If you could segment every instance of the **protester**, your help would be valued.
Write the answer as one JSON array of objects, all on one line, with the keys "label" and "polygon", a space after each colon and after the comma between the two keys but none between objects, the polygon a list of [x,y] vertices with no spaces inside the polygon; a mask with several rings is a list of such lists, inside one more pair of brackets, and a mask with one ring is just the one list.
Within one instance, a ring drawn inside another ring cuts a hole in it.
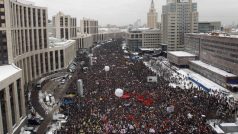
[{"label": "protester", "polygon": [[[112,45],[106,44],[94,49],[93,57],[97,57],[96,63],[87,70],[81,70],[68,89],[69,92],[77,92],[77,88],[76,83],[77,79],[82,79],[84,86],[84,98],[77,96],[73,98],[72,97],[74,104],[62,107],[61,111],[68,114],[68,121],[57,133],[65,134],[92,133],[97,133],[102,134],[106,133],[125,134],[123,133],[140,134],[159,133],[168,134],[184,134],[188,133],[195,134],[211,134],[212,130],[206,122],[209,119],[219,119],[223,120],[232,118],[232,110],[227,104],[226,99],[222,98],[216,94],[209,94],[201,90],[194,88],[184,90],[178,87],[174,88],[169,86],[171,74],[166,72],[163,77],[159,77],[158,83],[147,83],[147,76],[154,76],[155,74],[143,64],[143,61],[130,58],[125,58],[125,55],[119,44],[114,44]],[[117,97],[114,93],[116,88],[120,88],[124,90],[124,94],[121,98]],[[106,73],[104,69],[105,66],[109,66],[110,70]],[[174,77],[173,81],[179,80]]]}]

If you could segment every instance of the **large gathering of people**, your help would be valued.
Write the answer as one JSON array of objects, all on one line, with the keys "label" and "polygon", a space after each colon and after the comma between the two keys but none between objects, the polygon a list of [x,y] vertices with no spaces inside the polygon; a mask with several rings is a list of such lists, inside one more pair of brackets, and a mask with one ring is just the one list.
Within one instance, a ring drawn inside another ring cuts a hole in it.
[{"label": "large gathering of people", "polygon": [[[216,119],[225,120],[233,118],[234,109],[228,105],[227,99],[222,97],[218,94],[209,94],[194,87],[185,90],[178,87],[173,87],[169,86],[170,80],[167,73],[162,76],[158,76],[158,83],[147,82],[147,76],[153,76],[157,75],[144,65],[143,61],[138,59],[127,58],[127,56],[131,57],[131,55],[123,52],[120,42],[111,42],[113,43],[108,43],[94,49],[93,54],[96,60],[88,69],[79,69],[76,73],[77,77],[73,78],[74,79],[68,88],[68,92],[77,92],[77,87],[76,83],[77,79],[83,79],[84,94],[83,98],[78,95],[71,98],[74,104],[64,105],[61,106],[61,112],[68,115],[67,121],[57,133],[66,134],[77,134],[81,133],[104,134],[110,133],[121,134],[127,133],[136,134],[147,134],[151,133],[162,134],[209,134],[213,133],[211,127],[207,124],[207,120],[212,119]],[[117,97],[114,90],[118,88],[123,89],[124,93],[122,97]],[[105,66],[109,66],[110,69],[107,73],[104,69]]]}]

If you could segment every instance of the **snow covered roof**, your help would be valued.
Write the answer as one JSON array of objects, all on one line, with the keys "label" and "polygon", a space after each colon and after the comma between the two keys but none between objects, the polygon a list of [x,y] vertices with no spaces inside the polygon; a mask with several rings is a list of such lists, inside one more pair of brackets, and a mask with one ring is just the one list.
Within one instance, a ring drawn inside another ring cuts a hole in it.
[{"label": "snow covered roof", "polygon": [[21,69],[17,67],[13,64],[14,65],[6,65],[0,66],[0,82],[3,81],[3,80],[8,78],[17,73],[21,71]]},{"label": "snow covered roof", "polygon": [[212,35],[212,33],[189,33],[187,34],[195,35],[208,36],[215,37],[219,37],[232,38],[238,38],[238,35],[233,34],[221,33],[215,33],[215,35]]},{"label": "snow covered roof", "polygon": [[183,51],[170,51],[167,53],[174,55],[178,57],[195,57],[196,55]]},{"label": "snow covered roof", "polygon": [[215,67],[211,65],[205,63],[201,61],[197,60],[198,61],[190,61],[193,63],[207,69],[211,71],[221,75],[225,77],[237,77],[237,76],[231,73],[229,73],[225,71]]},{"label": "snow covered roof", "polygon": [[75,40],[68,40],[58,39],[53,37],[49,37],[49,40],[50,44],[49,45],[51,48],[56,47],[65,47],[72,44],[74,41]]},{"label": "snow covered roof", "polygon": [[238,125],[235,123],[221,123],[220,126],[225,127],[229,126],[233,126],[238,127]]},{"label": "snow covered roof", "polygon": [[161,48],[140,48],[141,51],[148,51],[161,50]]},{"label": "snow covered roof", "polygon": [[34,2],[26,0],[14,0],[17,2],[27,5],[33,5],[34,7],[35,3]]}]

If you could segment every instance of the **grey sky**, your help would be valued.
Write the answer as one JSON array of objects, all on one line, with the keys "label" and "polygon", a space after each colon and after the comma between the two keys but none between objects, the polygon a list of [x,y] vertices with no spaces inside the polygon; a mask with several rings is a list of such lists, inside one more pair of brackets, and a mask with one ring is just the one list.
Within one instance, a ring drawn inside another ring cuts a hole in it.
[{"label": "grey sky", "polygon": [[[54,15],[59,11],[63,11],[64,13],[78,18],[78,20],[84,17],[86,17],[94,19],[98,19],[100,25],[110,24],[123,25],[132,24],[139,18],[141,19],[143,24],[146,23],[146,16],[149,9],[150,4],[151,0],[29,0],[35,2],[37,6],[41,6],[48,7],[49,17],[50,19]],[[222,21],[223,24],[228,25],[235,23],[236,25],[238,22],[238,0],[193,0],[198,3],[199,19],[201,21]],[[162,19],[160,18],[162,5],[166,4],[166,0],[155,0],[156,8],[158,12],[159,16],[159,21]]]}]

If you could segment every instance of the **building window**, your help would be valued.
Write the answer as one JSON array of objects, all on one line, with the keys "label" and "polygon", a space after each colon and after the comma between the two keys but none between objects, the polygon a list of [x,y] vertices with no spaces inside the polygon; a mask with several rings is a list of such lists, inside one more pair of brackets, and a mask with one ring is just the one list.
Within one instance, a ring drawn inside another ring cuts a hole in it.
[{"label": "building window", "polygon": [[22,101],[23,97],[22,99],[21,89],[22,91],[21,86],[21,81],[19,78],[17,81],[17,88],[18,96],[19,110],[19,114],[21,118],[23,114],[22,112],[23,108],[22,110]]},{"label": "building window", "polygon": [[16,122],[15,115],[16,111],[15,113],[16,110],[14,106],[15,106],[14,101],[14,84],[10,84],[12,85],[9,85],[9,89],[10,101],[11,107],[12,121],[12,125],[14,126]]},{"label": "building window", "polygon": [[42,61],[44,61],[43,57],[43,53],[40,53],[40,60],[41,72],[42,74],[44,71],[44,62]]},{"label": "building window", "polygon": [[41,21],[41,11],[42,10],[38,9],[38,27],[41,27],[42,26]]},{"label": "building window", "polygon": [[8,64],[8,57],[7,42],[6,35],[6,31],[0,31],[0,45],[1,43],[0,48],[0,65],[4,64]]},{"label": "building window", "polygon": [[61,67],[62,69],[64,66],[64,55],[63,50],[60,50],[60,55]]},{"label": "building window", "polygon": [[0,27],[5,27],[5,12],[4,1],[0,0]]},{"label": "building window", "polygon": [[36,9],[33,9],[33,27],[36,27],[36,18],[37,20],[36,15]]},{"label": "building window", "polygon": [[51,71],[55,70],[54,69],[53,54],[52,50],[50,53],[50,61]]},{"label": "building window", "polygon": [[0,92],[0,102],[1,112],[0,110],[2,117],[3,131],[4,133],[8,133],[7,126],[7,119],[6,116],[7,118],[6,109],[6,103],[5,99],[6,101],[5,96],[6,98],[5,93],[5,89],[1,89]]},{"label": "building window", "polygon": [[46,72],[47,74],[49,70],[48,65],[48,54],[49,53],[45,52],[45,62]]},{"label": "building window", "polygon": [[59,66],[58,57],[59,59],[58,55],[58,51],[55,51],[55,63],[56,69],[59,69]]}]

